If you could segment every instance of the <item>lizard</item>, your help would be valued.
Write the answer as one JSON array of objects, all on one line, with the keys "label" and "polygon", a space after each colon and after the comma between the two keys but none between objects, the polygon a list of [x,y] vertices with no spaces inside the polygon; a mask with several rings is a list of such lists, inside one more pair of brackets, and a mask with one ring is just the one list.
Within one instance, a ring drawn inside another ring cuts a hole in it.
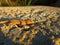
[{"label": "lizard", "polygon": [[29,19],[27,20],[16,20],[12,19],[14,20],[4,21],[0,21],[0,24],[6,24],[8,25],[4,28],[8,28],[7,29],[11,28],[15,25],[20,26],[27,26],[34,25],[34,21]]},{"label": "lizard", "polygon": [[30,20],[14,20],[4,21],[0,21],[0,24],[7,24],[8,26],[19,25],[19,26],[30,25],[34,24],[34,21],[29,19]]}]

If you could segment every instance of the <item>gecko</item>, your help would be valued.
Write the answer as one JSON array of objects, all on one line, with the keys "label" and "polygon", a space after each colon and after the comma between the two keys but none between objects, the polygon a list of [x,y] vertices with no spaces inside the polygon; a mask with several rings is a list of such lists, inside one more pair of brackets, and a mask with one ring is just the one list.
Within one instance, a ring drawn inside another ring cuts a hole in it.
[{"label": "gecko", "polygon": [[16,20],[12,19],[14,20],[4,21],[0,21],[0,24],[6,24],[7,26],[5,28],[6,30],[10,28],[11,28],[16,25],[21,27],[26,26],[34,25],[34,21],[29,19],[27,20]]},{"label": "gecko", "polygon": [[7,21],[0,21],[0,24],[7,24],[9,26],[19,25],[20,26],[29,25],[33,25],[34,23],[34,21],[32,20],[11,20]]}]

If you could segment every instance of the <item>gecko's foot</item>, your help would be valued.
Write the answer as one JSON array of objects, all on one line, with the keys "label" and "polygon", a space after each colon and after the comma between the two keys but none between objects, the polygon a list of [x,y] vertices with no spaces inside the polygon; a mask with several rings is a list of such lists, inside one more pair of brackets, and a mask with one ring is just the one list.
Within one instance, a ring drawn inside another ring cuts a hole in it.
[{"label": "gecko's foot", "polygon": [[9,31],[9,30],[8,26],[2,26],[1,29],[3,33],[8,33]]}]

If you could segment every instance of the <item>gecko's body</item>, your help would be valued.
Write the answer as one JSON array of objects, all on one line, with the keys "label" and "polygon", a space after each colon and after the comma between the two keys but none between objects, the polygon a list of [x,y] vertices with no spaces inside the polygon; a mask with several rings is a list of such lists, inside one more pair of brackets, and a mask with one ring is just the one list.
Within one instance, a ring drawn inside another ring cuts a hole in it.
[{"label": "gecko's body", "polygon": [[8,26],[11,25],[18,25],[22,26],[26,25],[30,25],[34,24],[34,21],[32,20],[11,20],[9,21],[0,21],[0,24],[7,24]]},{"label": "gecko's body", "polygon": [[34,21],[32,20],[11,20],[7,21],[0,21],[0,24],[6,24],[8,25],[4,28],[10,29],[8,28],[12,28],[14,25],[23,26],[27,26],[35,24],[34,23]]}]

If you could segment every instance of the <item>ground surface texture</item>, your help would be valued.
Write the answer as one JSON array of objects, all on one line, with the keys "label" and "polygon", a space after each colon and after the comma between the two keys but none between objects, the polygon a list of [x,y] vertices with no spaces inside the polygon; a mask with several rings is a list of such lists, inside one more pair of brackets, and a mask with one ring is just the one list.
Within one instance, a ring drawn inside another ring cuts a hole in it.
[{"label": "ground surface texture", "polygon": [[[0,21],[5,20],[10,20],[15,19],[20,20],[33,19],[35,23],[34,25],[29,27],[28,29],[26,26],[26,29],[23,25],[23,27],[16,27],[16,25],[10,29],[5,30],[7,29],[5,29],[6,25],[7,24],[4,24],[0,25],[0,45],[59,45],[60,43],[60,8],[55,7],[43,6],[34,6],[28,7],[29,6],[25,7],[0,7]],[[43,20],[43,22],[38,22],[41,20]]]}]

